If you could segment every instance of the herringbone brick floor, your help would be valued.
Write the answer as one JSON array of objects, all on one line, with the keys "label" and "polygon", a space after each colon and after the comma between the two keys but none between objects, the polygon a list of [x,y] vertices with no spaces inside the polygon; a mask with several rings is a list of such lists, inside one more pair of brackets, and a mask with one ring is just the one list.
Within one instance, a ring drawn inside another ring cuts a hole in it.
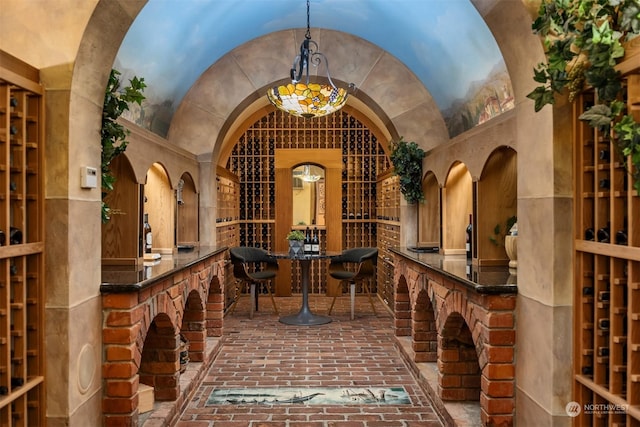
[{"label": "herringbone brick floor", "polygon": [[[339,297],[333,312],[331,324],[316,326],[292,326],[279,323],[268,298],[261,296],[260,310],[251,321],[248,317],[248,299],[241,300],[235,312],[226,316],[220,351],[177,422],[176,427],[244,426],[253,427],[307,426],[312,427],[443,426],[442,422],[395,348],[391,314],[376,300],[377,316],[373,312],[366,297],[357,297],[356,320],[349,320],[348,297]],[[272,405],[251,404],[206,406],[206,401],[213,388],[299,387],[377,387],[403,386],[410,396],[411,404],[397,405],[378,404],[334,406],[304,404]],[[295,314],[301,305],[301,296],[276,298],[280,315]],[[311,295],[309,300],[311,310],[318,314],[326,314],[331,298]]]}]

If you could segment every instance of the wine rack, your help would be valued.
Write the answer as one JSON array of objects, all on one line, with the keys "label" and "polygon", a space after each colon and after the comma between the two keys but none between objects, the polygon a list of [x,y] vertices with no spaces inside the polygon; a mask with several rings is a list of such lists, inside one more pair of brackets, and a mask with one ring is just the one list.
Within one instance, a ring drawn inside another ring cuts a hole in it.
[{"label": "wine rack", "polygon": [[378,224],[377,243],[379,250],[379,259],[377,271],[378,277],[378,293],[384,302],[392,308],[394,299],[394,284],[393,280],[394,274],[393,256],[389,248],[399,247],[400,237],[400,202],[399,177],[392,174],[391,170],[378,175],[378,191],[376,200]]},{"label": "wine rack", "polygon": [[[44,370],[44,247],[43,204],[44,114],[43,91],[36,78],[31,79],[0,67],[0,426],[45,425]],[[30,77],[38,72],[26,66]]]},{"label": "wine rack", "polygon": [[[376,246],[377,223],[376,180],[379,171],[388,170],[391,165],[388,156],[372,131],[344,110],[330,116],[309,120],[294,117],[278,110],[268,114],[249,126],[232,149],[226,162],[228,172],[238,177],[238,244],[244,246],[255,246],[270,250],[273,246],[273,232],[277,209],[291,209],[291,206],[277,206],[275,198],[275,152],[279,149],[341,149],[343,166],[341,184],[342,204],[342,244],[344,249],[361,246]],[[310,293],[322,293],[326,292],[327,262],[313,262],[310,273]],[[299,283],[299,270],[292,268],[292,283]],[[325,240],[325,227],[319,226],[321,245]],[[313,159],[301,159],[301,162],[313,162]],[[376,289],[375,283],[371,283],[372,290]],[[219,211],[218,217],[225,215]]]},{"label": "wine rack", "polygon": [[231,174],[220,166],[217,170],[216,182],[217,186],[217,212],[216,225],[217,239],[216,241],[218,246],[225,246],[232,247],[239,245],[240,228],[238,223],[240,215],[239,210],[239,199],[238,194],[239,184],[237,176]]},{"label": "wine rack", "polygon": [[[636,220],[640,215],[640,197],[633,187],[630,159],[623,159],[610,135],[579,120],[579,115],[595,103],[593,92],[585,92],[576,100],[574,110],[575,223],[574,326],[574,398],[581,406],[582,412],[575,418],[578,426],[607,426],[640,425],[640,314],[640,223]],[[639,90],[637,75],[627,79],[629,91]],[[631,111],[637,107],[629,100],[626,107]]]}]

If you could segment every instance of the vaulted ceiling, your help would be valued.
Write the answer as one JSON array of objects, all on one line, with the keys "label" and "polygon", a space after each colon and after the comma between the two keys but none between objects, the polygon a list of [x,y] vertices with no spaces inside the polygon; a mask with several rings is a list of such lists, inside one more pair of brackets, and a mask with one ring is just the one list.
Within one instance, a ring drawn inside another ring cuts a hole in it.
[{"label": "vaulted ceiling", "polygon": [[[487,26],[469,0],[310,0],[311,37],[319,43],[319,50],[328,57],[331,71],[341,68],[340,59],[327,46],[336,48],[336,43],[323,46],[323,30],[331,30],[361,39],[382,50],[408,69],[412,78],[420,82],[433,99],[448,126],[450,135],[454,135],[513,106],[509,102],[512,97],[511,83],[499,48]],[[299,0],[149,0],[135,19],[122,44],[114,64],[127,78],[136,75],[144,78],[148,86],[146,93],[148,105],[155,105],[155,110],[147,112],[147,127],[151,126],[150,114],[161,116],[164,123],[151,130],[164,136],[168,133],[171,120],[188,93],[206,71],[233,51],[275,33],[291,30],[299,32],[295,42],[278,46],[279,52],[262,52],[266,56],[271,55],[286,58],[291,62],[297,53],[307,21],[306,1]],[[284,78],[288,77],[290,65],[282,65],[280,69],[269,71]],[[254,67],[260,69],[263,58],[255,56]],[[360,52],[351,52],[351,56],[357,57]]]}]

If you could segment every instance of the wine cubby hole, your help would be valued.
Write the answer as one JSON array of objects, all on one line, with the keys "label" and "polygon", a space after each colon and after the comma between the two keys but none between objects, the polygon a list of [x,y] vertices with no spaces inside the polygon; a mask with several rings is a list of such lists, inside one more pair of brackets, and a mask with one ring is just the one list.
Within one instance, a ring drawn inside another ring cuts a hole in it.
[{"label": "wine cubby hole", "polygon": [[[579,425],[640,425],[640,412],[635,409],[640,403],[640,311],[640,262],[637,257],[640,250],[640,227],[632,219],[640,216],[640,198],[634,189],[630,173],[630,160],[622,157],[610,135],[579,120],[579,115],[595,103],[593,92],[587,91],[580,96],[574,107],[574,170],[575,182],[574,197],[575,213],[574,236],[575,240],[574,305],[574,361],[575,377],[574,390],[575,400],[584,404],[629,404],[629,410],[622,413],[581,413],[577,421]],[[628,81],[627,90],[640,90],[637,85],[640,80],[636,76]]]},{"label": "wine cubby hole", "polygon": [[[0,79],[0,425],[44,425],[44,333],[43,190],[43,178],[44,132],[42,87],[25,77],[19,85]],[[28,70],[30,75],[37,72],[26,65],[23,71]]]},{"label": "wine cubby hole", "polygon": [[[326,192],[339,191],[341,195],[342,245],[344,249],[361,246],[376,246],[379,220],[378,206],[379,198],[377,175],[390,169],[390,162],[387,154],[374,133],[358,119],[343,110],[329,116],[308,120],[294,117],[278,110],[268,114],[249,126],[231,150],[226,163],[226,173],[219,173],[218,214],[218,239],[224,238],[223,233],[237,233],[237,244],[273,250],[274,228],[278,209],[291,209],[291,206],[277,206],[275,198],[275,152],[279,149],[340,149],[342,153],[342,176],[339,188],[328,188]],[[237,228],[233,231],[221,227],[229,216],[221,201],[225,196],[219,192],[228,190],[227,184],[221,185],[223,176],[237,176],[235,188],[237,207]],[[323,293],[326,289],[326,262],[313,262],[311,268],[310,291]],[[291,283],[298,283],[299,267],[293,265],[291,270],[292,278]],[[326,240],[324,227],[319,227],[321,245]],[[313,163],[314,159],[300,158],[300,164]],[[394,214],[391,209],[383,215],[399,217],[399,210]],[[390,199],[397,199],[398,195],[389,195]],[[369,285],[376,289],[374,281]]]}]

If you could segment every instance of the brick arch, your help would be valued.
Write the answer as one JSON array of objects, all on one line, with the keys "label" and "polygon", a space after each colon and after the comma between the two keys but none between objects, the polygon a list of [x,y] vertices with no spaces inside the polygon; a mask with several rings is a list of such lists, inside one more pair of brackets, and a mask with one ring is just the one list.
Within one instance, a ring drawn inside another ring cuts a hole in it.
[{"label": "brick arch", "polygon": [[488,337],[485,336],[488,332],[477,319],[475,314],[473,305],[469,303],[469,300],[460,292],[453,292],[447,293],[446,297],[436,302],[437,307],[436,326],[438,334],[441,335],[450,316],[456,313],[465,321],[472,335],[473,343],[475,344],[477,355],[481,369],[486,365],[487,360],[484,343],[488,341]]},{"label": "brick arch", "polygon": [[475,342],[466,321],[460,313],[454,311],[447,316],[438,332],[437,340],[438,344],[437,357],[439,375],[438,376],[438,394],[442,400],[455,401],[478,401],[480,397],[481,371],[476,352]]},{"label": "brick arch", "polygon": [[[179,361],[180,341],[180,332],[183,328],[195,340],[190,345],[190,359],[204,358],[206,341],[204,334],[209,331],[208,324],[217,319],[221,322],[223,311],[221,305],[211,304],[212,298],[223,302],[222,290],[220,284],[224,282],[225,266],[224,252],[218,252],[168,277],[163,278],[140,289],[129,289],[125,292],[103,294],[103,312],[106,320],[103,330],[104,357],[103,368],[104,394],[103,401],[104,425],[109,426],[137,425],[138,415],[138,384],[142,382],[161,389],[160,397],[156,391],[157,400],[175,400],[180,394],[179,383],[180,365]],[[155,375],[152,369],[139,370],[147,360],[155,355],[164,357],[169,364],[163,364],[164,378]],[[150,333],[158,343],[151,348],[147,340]],[[159,327],[165,334],[158,334]],[[220,322],[218,330],[223,330]]]},{"label": "brick arch", "polygon": [[160,313],[154,318],[149,326],[142,348],[141,357],[138,373],[140,383],[154,387],[154,396],[157,401],[175,400],[179,394],[179,360],[178,349],[180,343],[178,329],[166,313]]}]

